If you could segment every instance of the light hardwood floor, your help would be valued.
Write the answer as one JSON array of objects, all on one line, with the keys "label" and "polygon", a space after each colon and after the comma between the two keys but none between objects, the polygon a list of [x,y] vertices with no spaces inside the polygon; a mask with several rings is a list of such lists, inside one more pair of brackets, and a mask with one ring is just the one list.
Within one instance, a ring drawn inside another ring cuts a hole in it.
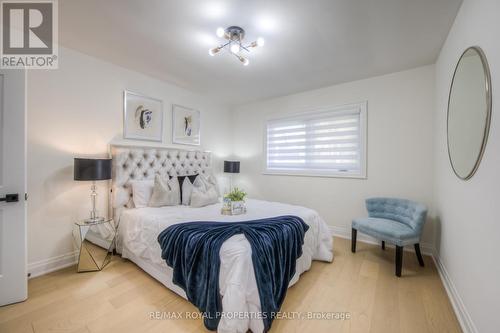
[{"label": "light hardwood floor", "polygon": [[[394,249],[383,251],[379,247],[358,242],[357,254],[350,253],[350,241],[335,237],[334,242],[334,263],[314,262],[310,271],[303,274],[299,282],[289,290],[282,308],[283,313],[291,317],[297,312],[307,316],[309,312],[338,312],[349,313],[350,318],[345,320],[316,320],[282,319],[274,321],[271,333],[290,332],[460,332],[460,328],[431,257],[424,257],[426,268],[419,267],[414,253],[405,252],[402,278],[394,277]],[[196,312],[195,307],[163,286],[132,263],[115,256],[113,260],[102,272],[77,274],[74,267],[29,280],[29,299],[25,302],[0,308],[0,333],[28,332],[170,332],[208,332],[204,327],[201,319],[150,319],[151,312]]]}]

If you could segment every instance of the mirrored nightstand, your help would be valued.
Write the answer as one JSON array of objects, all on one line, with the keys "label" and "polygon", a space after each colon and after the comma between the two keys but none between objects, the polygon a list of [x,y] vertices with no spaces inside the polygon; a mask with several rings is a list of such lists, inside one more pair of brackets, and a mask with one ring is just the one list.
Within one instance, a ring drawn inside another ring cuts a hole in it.
[{"label": "mirrored nightstand", "polygon": [[77,222],[75,224],[73,232],[73,237],[78,250],[79,248],[78,272],[100,271],[110,262],[115,245],[116,232],[113,219],[103,221],[94,223],[87,223],[83,221]]}]

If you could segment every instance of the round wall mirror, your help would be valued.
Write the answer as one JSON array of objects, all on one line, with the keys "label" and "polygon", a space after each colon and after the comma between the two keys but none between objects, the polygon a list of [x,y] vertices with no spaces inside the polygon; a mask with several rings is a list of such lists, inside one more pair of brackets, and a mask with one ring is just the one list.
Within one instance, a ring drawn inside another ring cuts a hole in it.
[{"label": "round wall mirror", "polygon": [[470,47],[464,51],[457,64],[451,84],[448,103],[447,130],[448,151],[451,165],[456,175],[461,179],[466,180],[472,177],[479,166],[486,144],[490,125],[491,111],[491,87],[489,67],[483,51],[478,47]]}]

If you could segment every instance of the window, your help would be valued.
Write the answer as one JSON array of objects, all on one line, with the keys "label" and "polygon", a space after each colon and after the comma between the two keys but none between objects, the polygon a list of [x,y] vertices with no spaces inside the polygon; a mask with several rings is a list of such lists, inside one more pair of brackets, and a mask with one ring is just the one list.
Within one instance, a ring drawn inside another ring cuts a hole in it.
[{"label": "window", "polygon": [[367,102],[326,109],[322,111],[271,120],[267,121],[266,138],[266,173],[314,176],[357,177],[362,178],[366,177],[366,124]]}]

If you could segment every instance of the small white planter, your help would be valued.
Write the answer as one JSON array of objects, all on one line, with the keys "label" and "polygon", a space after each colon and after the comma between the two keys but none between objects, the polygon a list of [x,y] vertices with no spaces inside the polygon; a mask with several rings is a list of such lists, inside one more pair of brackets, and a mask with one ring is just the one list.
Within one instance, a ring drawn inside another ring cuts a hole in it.
[{"label": "small white planter", "polygon": [[231,201],[231,214],[234,215],[244,214],[246,212],[246,208],[245,201]]}]

